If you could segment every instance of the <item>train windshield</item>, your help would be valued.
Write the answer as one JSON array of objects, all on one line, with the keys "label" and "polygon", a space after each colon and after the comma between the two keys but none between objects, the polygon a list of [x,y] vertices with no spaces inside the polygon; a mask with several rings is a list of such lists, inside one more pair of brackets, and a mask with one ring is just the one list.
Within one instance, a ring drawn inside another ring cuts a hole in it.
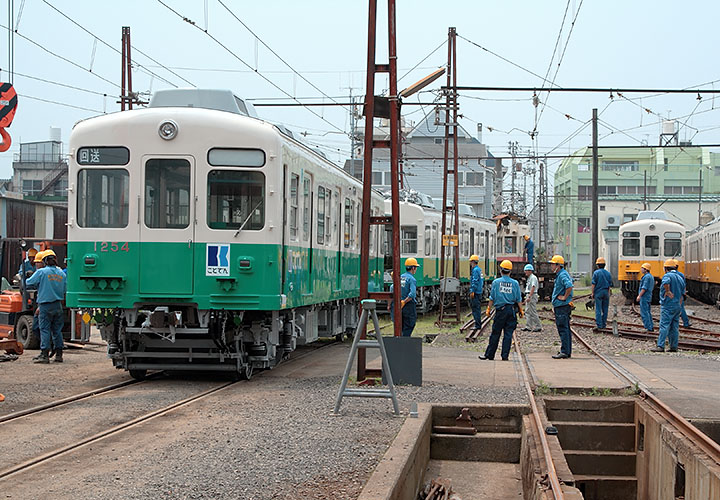
[{"label": "train windshield", "polygon": [[517,253],[517,242],[515,237],[511,236],[506,236],[504,239],[504,253],[507,254],[513,254]]},{"label": "train windshield", "polygon": [[622,234],[623,239],[622,246],[622,252],[624,256],[628,256],[632,257],[636,256],[640,256],[640,232],[631,231],[629,232],[627,231]]},{"label": "train windshield", "polygon": [[682,249],[682,234],[679,232],[665,232],[664,235],[665,238],[664,243],[664,257],[676,257],[681,255]]},{"label": "train windshield", "polygon": [[212,229],[227,229],[260,230],[264,228],[265,212],[264,199],[265,175],[259,172],[220,170],[212,170],[208,175],[208,207],[207,224]]},{"label": "train windshield", "polygon": [[655,257],[659,256],[659,236],[651,235],[647,235],[649,236],[645,236],[645,257]]},{"label": "train windshield", "polygon": [[79,171],[78,176],[77,217],[79,227],[98,228],[123,228],[128,226],[129,176],[128,171],[121,169],[84,169]]}]

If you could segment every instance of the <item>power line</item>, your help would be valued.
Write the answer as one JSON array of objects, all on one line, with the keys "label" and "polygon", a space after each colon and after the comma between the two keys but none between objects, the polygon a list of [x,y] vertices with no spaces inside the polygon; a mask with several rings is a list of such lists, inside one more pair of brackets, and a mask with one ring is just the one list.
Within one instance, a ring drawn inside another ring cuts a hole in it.
[{"label": "power line", "polygon": [[105,112],[99,110],[78,106],[60,102],[52,100],[45,99],[24,94],[17,94],[21,97],[29,99],[58,105],[76,109],[93,112],[101,114],[105,114]]},{"label": "power line", "polygon": [[[335,102],[337,102],[314,84],[297,71],[265,42],[245,23],[221,0],[217,0],[219,4],[249,32],[264,46],[283,63],[295,74],[324,96]],[[350,109],[345,108],[349,113]]]},{"label": "power line", "polygon": [[[122,54],[119,50],[90,31],[46,0],[42,1],[66,19],[91,36],[98,40],[106,46],[117,53]],[[194,84],[171,70],[143,52],[133,46],[132,48],[139,53],[165,69],[185,82],[194,87]],[[154,76],[168,84],[174,87],[178,87],[176,85],[144,66],[134,61],[135,65],[147,71],[150,75]]]},{"label": "power line", "polygon": [[39,81],[46,83],[84,92],[100,96],[107,97],[108,94],[67,84],[62,83],[55,81],[47,80],[42,78],[15,72],[15,75],[34,80]]},{"label": "power line", "polygon": [[[223,43],[215,37],[207,30],[205,30],[197,26],[195,22],[181,14],[168,5],[162,0],[156,0],[161,4],[185,22],[197,29],[212,39],[216,43],[228,52],[232,56],[244,65],[250,69],[254,69],[254,68]],[[275,83],[260,72],[256,70],[254,70],[255,73],[275,88],[287,96],[299,103],[295,98]],[[347,134],[344,130],[337,126],[320,115],[307,106],[304,106],[308,111],[328,124],[335,129]]]},{"label": "power line", "polygon": [[[720,89],[690,89],[686,88],[680,89],[657,89],[651,88],[647,89],[637,88],[600,88],[578,87],[553,87],[549,88],[545,87],[501,87],[479,86],[458,86],[453,88],[459,91],[502,91],[511,92],[515,91],[526,92],[575,92],[598,93],[615,93],[619,92],[626,93],[649,93],[672,94],[720,94]],[[452,88],[443,86],[443,90]]]},{"label": "power line", "polygon": [[[29,42],[46,52],[52,55],[57,58],[62,60],[78,68],[88,72],[98,78],[115,87],[119,88],[120,86],[110,80],[105,78],[73,61],[62,56],[48,49],[42,45],[17,31],[14,32],[14,33]],[[9,28],[1,24],[0,23],[0,28],[9,29]]]}]

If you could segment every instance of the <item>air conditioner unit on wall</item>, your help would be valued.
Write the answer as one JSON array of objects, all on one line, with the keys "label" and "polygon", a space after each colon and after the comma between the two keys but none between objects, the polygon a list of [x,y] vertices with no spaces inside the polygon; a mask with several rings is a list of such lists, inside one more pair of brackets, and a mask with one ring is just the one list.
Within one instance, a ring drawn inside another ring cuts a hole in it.
[{"label": "air conditioner unit on wall", "polygon": [[619,215],[610,215],[606,216],[606,226],[609,227],[619,227],[620,224],[621,226],[622,221],[622,217]]}]

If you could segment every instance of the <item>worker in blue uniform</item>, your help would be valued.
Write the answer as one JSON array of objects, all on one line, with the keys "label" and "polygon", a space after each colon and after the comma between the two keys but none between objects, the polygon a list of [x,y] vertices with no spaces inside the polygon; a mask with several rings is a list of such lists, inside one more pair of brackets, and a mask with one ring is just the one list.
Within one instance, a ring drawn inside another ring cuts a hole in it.
[{"label": "worker in blue uniform", "polygon": [[512,269],[512,264],[509,260],[505,260],[500,263],[501,277],[493,281],[490,294],[490,300],[486,312],[489,317],[494,306],[495,312],[491,336],[484,355],[480,355],[479,359],[493,360],[497,350],[501,332],[504,332],[500,358],[505,361],[509,359],[510,350],[514,331],[517,325],[516,309],[522,318],[523,314],[521,303],[522,299],[519,283],[509,276]]},{"label": "worker in blue uniform", "polygon": [[62,334],[63,318],[63,308],[62,303],[65,297],[66,287],[66,276],[57,265],[56,254],[51,250],[47,250],[43,258],[45,266],[34,273],[28,280],[28,284],[38,284],[38,290],[37,298],[39,313],[39,320],[41,336],[41,354],[34,358],[35,363],[49,363],[49,355],[52,340],[55,352],[55,362],[63,362],[62,352],[64,347]]},{"label": "worker in blue uniform", "polygon": [[414,276],[419,266],[417,260],[411,257],[406,259],[405,264],[406,272],[402,274],[400,279],[401,291],[402,330],[402,336],[410,337],[414,329],[417,319],[416,302],[417,282]]},{"label": "worker in blue uniform", "polygon": [[20,267],[18,270],[18,274],[22,277],[23,273],[28,278],[28,273],[32,274],[35,270],[34,263],[35,257],[38,252],[35,248],[31,248],[27,250],[26,259],[22,262]]},{"label": "worker in blue uniform", "polygon": [[675,265],[675,270],[682,279],[683,289],[683,293],[680,306],[680,318],[684,327],[690,327],[691,325],[690,321],[686,312],[685,305],[687,294],[687,285],[685,277],[683,273],[679,271],[679,263],[676,259],[672,259]]},{"label": "worker in blue uniform", "polygon": [[529,235],[524,235],[525,243],[525,250],[526,256],[528,263],[533,264],[534,254],[534,243],[530,237]]},{"label": "worker in blue uniform", "polygon": [[474,321],[474,328],[473,333],[480,333],[482,322],[482,315],[481,300],[483,293],[484,280],[482,272],[479,266],[479,256],[473,254],[470,258],[471,273],[470,280],[470,303]]},{"label": "worker in blue uniform", "polygon": [[661,313],[657,346],[651,349],[652,352],[664,352],[666,339],[669,341],[669,352],[676,352],[678,348],[679,332],[680,306],[684,289],[684,284],[682,279],[678,273],[674,269],[675,264],[673,259],[667,259],[664,264],[665,272],[661,282],[659,291],[661,308]]},{"label": "worker in blue uniform", "polygon": [[651,273],[651,265],[648,263],[642,263],[641,268],[642,276],[636,301],[640,307],[640,312],[644,327],[649,332],[654,332],[654,326],[650,308],[654,286],[654,277]]},{"label": "worker in blue uniform", "polygon": [[591,286],[591,299],[594,299],[595,313],[596,329],[601,329],[606,327],[610,297],[612,292],[611,289],[613,285],[612,276],[606,268],[606,262],[603,257],[599,257],[596,261],[597,268],[592,275]]},{"label": "worker in blue uniform", "polygon": [[554,309],[556,325],[561,341],[561,348],[560,352],[552,356],[555,359],[566,359],[571,357],[572,351],[572,338],[570,328],[571,301],[573,294],[573,281],[566,269],[564,258],[560,255],[554,255],[550,261],[552,270],[555,274],[555,280],[552,295],[552,305]]}]

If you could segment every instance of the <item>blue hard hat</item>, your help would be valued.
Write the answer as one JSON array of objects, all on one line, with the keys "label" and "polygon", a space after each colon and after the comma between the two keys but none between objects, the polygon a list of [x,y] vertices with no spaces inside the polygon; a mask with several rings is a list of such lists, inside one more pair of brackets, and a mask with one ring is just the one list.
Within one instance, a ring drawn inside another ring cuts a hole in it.
[{"label": "blue hard hat", "polygon": [[524,266],[524,271],[534,271],[534,268],[532,264],[528,264]]}]

